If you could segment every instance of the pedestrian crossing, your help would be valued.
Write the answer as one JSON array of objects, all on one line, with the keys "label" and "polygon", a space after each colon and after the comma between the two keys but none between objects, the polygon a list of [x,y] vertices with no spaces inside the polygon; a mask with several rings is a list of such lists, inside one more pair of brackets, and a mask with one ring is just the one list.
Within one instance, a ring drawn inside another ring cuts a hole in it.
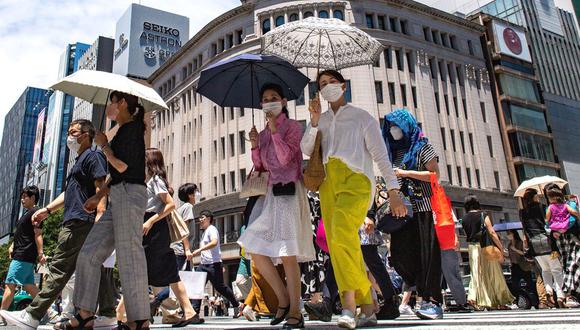
[{"label": "pedestrian crossing", "polygon": [[[379,321],[379,325],[373,329],[440,329],[461,330],[492,329],[510,330],[537,329],[564,330],[580,330],[580,309],[555,309],[553,310],[518,310],[465,313],[446,313],[443,320],[421,320],[411,315],[404,315],[395,320],[389,321]],[[229,317],[206,318],[206,323],[202,325],[192,326],[188,328],[209,330],[242,329],[246,330],[257,329],[276,329],[268,324],[270,320],[266,319],[256,322],[249,322],[244,319],[233,319]],[[336,315],[331,323],[316,321],[306,321],[306,329],[339,329],[336,325]],[[156,322],[151,328],[170,328],[172,325],[163,325]],[[38,329],[48,330],[53,328],[50,326],[42,326]],[[8,327],[12,329],[18,328]]]}]

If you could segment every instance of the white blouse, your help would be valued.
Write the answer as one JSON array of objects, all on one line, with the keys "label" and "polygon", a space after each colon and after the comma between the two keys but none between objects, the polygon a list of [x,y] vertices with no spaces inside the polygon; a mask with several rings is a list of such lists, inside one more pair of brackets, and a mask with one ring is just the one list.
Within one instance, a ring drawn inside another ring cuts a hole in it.
[{"label": "white blouse", "polygon": [[373,167],[373,161],[377,163],[379,170],[385,181],[388,189],[399,189],[399,185],[387,153],[387,149],[381,134],[379,122],[366,111],[351,105],[347,104],[338,109],[336,114],[330,109],[321,114],[318,127],[313,127],[309,124],[301,141],[301,149],[304,154],[310,156],[313,151],[317,133],[320,129],[322,134],[321,145],[324,164],[328,163],[330,157],[338,158],[344,162],[353,172],[364,173],[369,179],[374,188],[375,177]]}]

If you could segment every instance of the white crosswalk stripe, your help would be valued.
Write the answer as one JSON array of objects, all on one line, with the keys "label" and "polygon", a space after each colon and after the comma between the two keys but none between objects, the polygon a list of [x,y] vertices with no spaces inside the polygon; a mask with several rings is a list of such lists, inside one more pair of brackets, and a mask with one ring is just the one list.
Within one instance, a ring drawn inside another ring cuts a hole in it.
[{"label": "white crosswalk stripe", "polygon": [[[446,313],[443,320],[424,321],[412,316],[406,315],[391,321],[379,321],[379,325],[373,329],[427,329],[474,330],[483,329],[520,330],[527,329],[570,330],[580,330],[580,309],[559,309],[557,310],[525,310],[478,312],[466,314],[454,313]],[[223,317],[216,318],[206,318],[206,324],[189,327],[193,329],[212,329],[216,330],[225,329],[259,329],[276,328],[270,326],[267,319],[257,322],[249,322],[244,319],[235,319]],[[315,321],[306,321],[306,329],[336,329],[336,316],[331,323],[326,323]],[[172,326],[155,323],[151,328],[167,328]],[[53,328],[47,325],[39,328],[46,330]]]}]

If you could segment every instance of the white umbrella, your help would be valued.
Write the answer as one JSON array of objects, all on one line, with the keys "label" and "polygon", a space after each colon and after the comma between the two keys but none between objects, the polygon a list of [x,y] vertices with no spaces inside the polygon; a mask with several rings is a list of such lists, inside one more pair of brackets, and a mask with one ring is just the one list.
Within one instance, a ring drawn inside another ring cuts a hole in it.
[{"label": "white umbrella", "polygon": [[557,184],[561,189],[568,184],[568,182],[558,177],[554,176],[542,176],[540,177],[536,177],[522,182],[515,192],[514,197],[523,197],[526,190],[529,189],[535,189],[539,194],[543,194],[544,187],[549,183],[553,183]]},{"label": "white umbrella", "polygon": [[278,56],[288,61],[297,67],[308,67],[339,70],[350,67],[373,64],[384,49],[381,43],[363,31],[338,19],[331,19],[310,17],[303,20],[288,23],[274,29],[262,36],[262,53]]},{"label": "white umbrella", "polygon": [[105,105],[108,103],[108,97],[110,92],[115,91],[123,92],[138,97],[146,112],[161,108],[166,109],[168,108],[165,102],[154,89],[142,83],[133,80],[121,75],[107,72],[91,70],[80,70],[62,79],[58,82],[49,88],[61,91],[72,96],[80,98],[94,104]]}]

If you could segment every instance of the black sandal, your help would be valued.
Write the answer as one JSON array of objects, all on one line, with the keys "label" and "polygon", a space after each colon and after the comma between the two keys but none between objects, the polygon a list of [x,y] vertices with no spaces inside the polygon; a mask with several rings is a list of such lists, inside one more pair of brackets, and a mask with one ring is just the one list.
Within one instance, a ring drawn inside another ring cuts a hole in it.
[{"label": "black sandal", "polygon": [[272,320],[271,319],[270,325],[274,326],[279,324],[285,320],[289,312],[290,308],[290,306],[286,306],[288,307],[278,307],[278,311],[282,310],[283,312],[282,316],[278,317],[275,316],[279,313],[277,312],[276,314]]},{"label": "black sandal", "polygon": [[300,318],[293,317],[289,317],[288,320],[295,320],[299,322],[295,323],[290,323],[286,322],[283,326],[282,329],[302,329],[305,327],[305,323],[304,318],[302,315]]},{"label": "black sandal", "polygon": [[185,326],[191,325],[202,324],[206,321],[204,319],[199,317],[199,314],[197,314],[192,317],[186,320],[183,320],[171,326],[174,328],[187,327]]},{"label": "black sandal", "polygon": [[[131,330],[130,326],[128,324],[121,321],[117,321],[117,327],[113,329],[116,330]],[[139,321],[134,321],[136,324],[136,330],[148,330],[151,328],[147,327],[143,327],[143,324],[150,320],[137,320]]]},{"label": "black sandal", "polygon": [[78,321],[78,326],[73,326],[70,319],[64,322],[62,322],[56,323],[53,328],[53,329],[62,330],[70,330],[74,329],[83,330],[92,330],[94,326],[86,326],[86,324],[96,319],[95,315],[85,318],[87,319],[83,319],[80,315],[81,314],[77,314],[73,317]]}]

